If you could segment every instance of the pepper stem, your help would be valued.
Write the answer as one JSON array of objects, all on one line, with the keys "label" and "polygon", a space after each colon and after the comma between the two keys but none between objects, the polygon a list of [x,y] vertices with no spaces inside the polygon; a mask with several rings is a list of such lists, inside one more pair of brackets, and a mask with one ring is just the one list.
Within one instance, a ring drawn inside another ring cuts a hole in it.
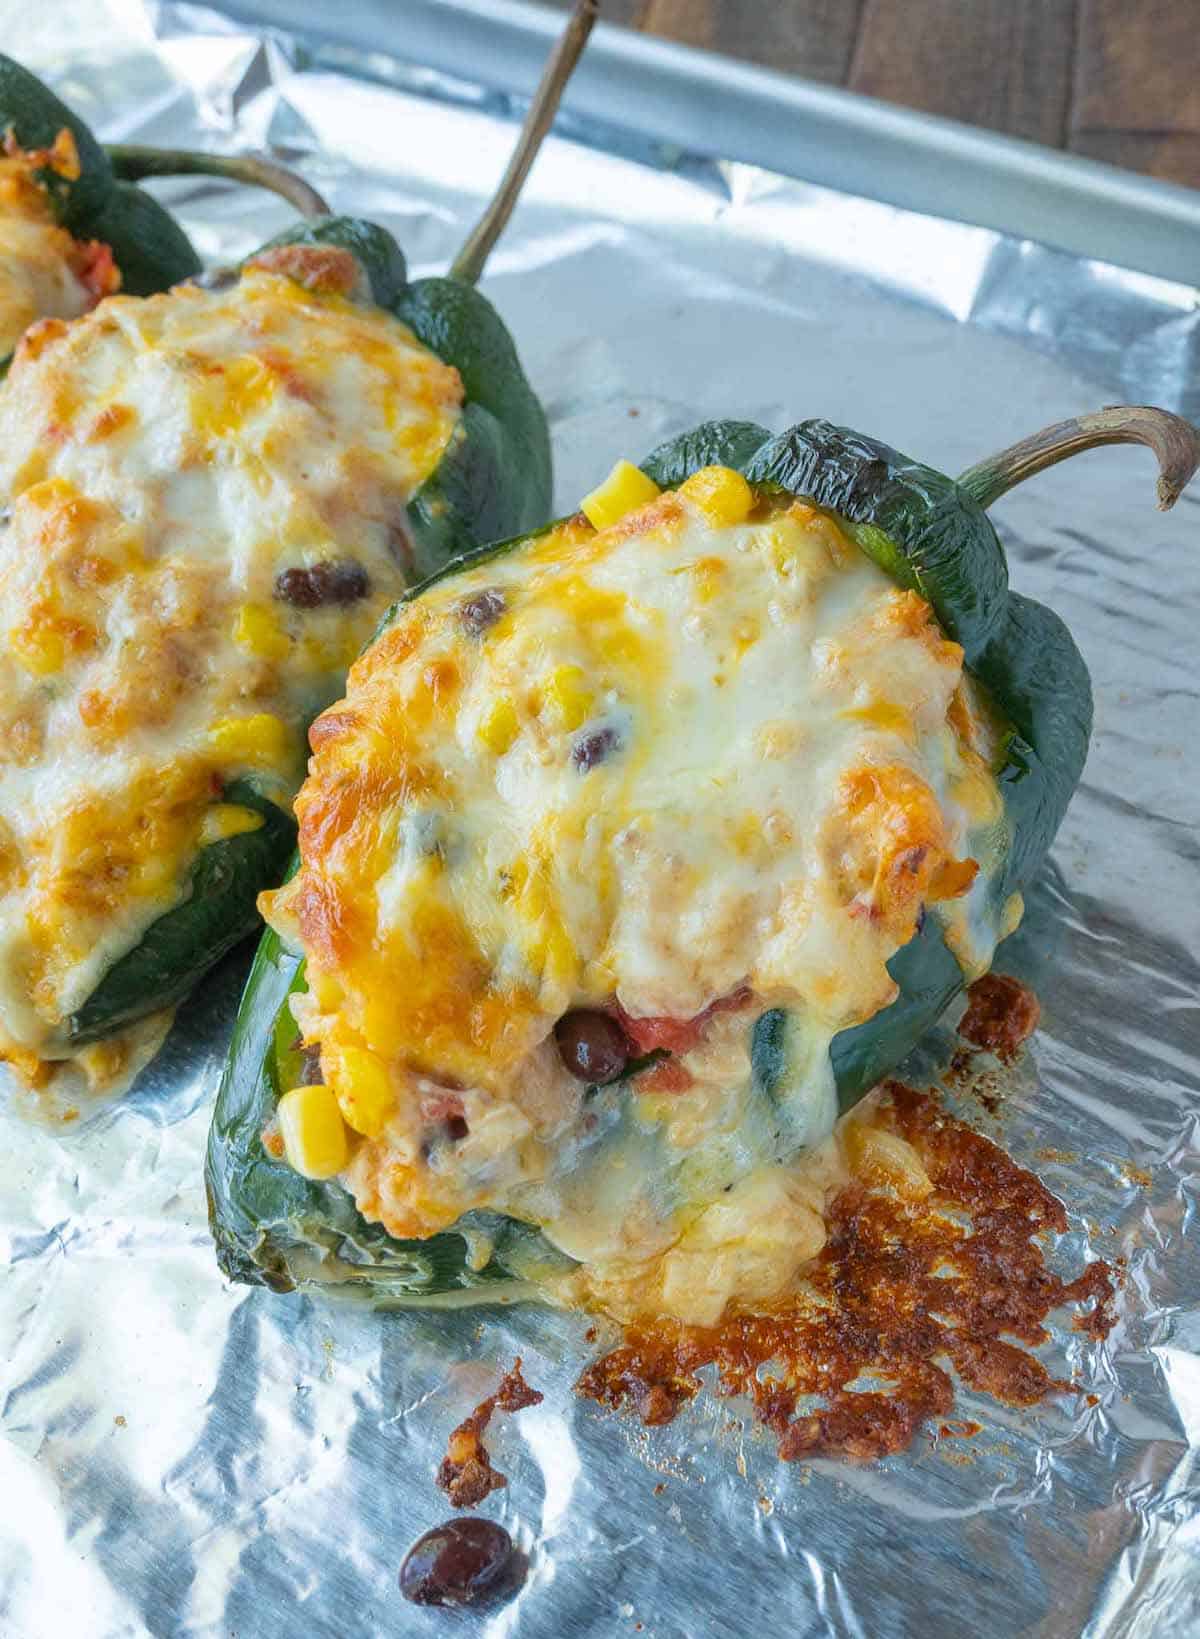
[{"label": "pepper stem", "polygon": [[297,174],[264,157],[250,154],[230,155],[181,150],[169,150],[138,144],[111,145],[106,150],[117,177],[124,181],[135,182],[151,177],[186,175],[211,175],[272,191],[293,204],[306,219],[328,216],[331,211],[322,196]]},{"label": "pepper stem", "polygon": [[1103,445],[1135,442],[1152,449],[1159,462],[1157,505],[1162,511],[1171,508],[1200,465],[1200,430],[1181,417],[1150,406],[1115,406],[1051,425],[968,469],[957,480],[985,509],[1012,488],[1052,466],[1075,455]]},{"label": "pepper stem", "polygon": [[522,126],[518,141],[495,195],[460,250],[449,271],[450,278],[472,285],[477,284],[491,251],[507,223],[542,142],[553,121],[563,93],[598,16],[599,0],[577,0],[571,18],[546,66]]}]

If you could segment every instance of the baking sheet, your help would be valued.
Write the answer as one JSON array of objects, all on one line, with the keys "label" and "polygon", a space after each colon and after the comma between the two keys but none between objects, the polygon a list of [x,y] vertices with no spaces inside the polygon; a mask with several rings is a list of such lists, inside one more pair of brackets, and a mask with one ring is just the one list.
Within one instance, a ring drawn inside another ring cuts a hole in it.
[{"label": "baking sheet", "polygon": [[[960,1411],[984,1425],[974,1441],[921,1439],[910,1453],[875,1465],[781,1464],[736,1403],[705,1398],[656,1432],[576,1400],[571,1387],[589,1353],[582,1320],[539,1310],[391,1315],[224,1285],[208,1244],[200,1171],[207,1116],[246,959],[229,962],[184,1011],[165,1051],[127,1101],[76,1131],[48,1131],[0,1114],[0,1229],[8,1264],[0,1290],[0,1635],[32,1639],[70,1634],[355,1639],[459,1625],[401,1602],[395,1572],[410,1541],[449,1512],[431,1479],[447,1433],[519,1351],[544,1403],[501,1423],[492,1451],[511,1483],[481,1510],[507,1524],[532,1561],[521,1597],[474,1627],[490,1635],[682,1638],[728,1633],[1123,1635],[1200,1632],[1195,1444],[1200,1434],[1200,1264],[1192,1231],[1200,1099],[1200,758],[1197,748],[1200,495],[1157,515],[1146,452],[1114,449],[1055,470],[996,507],[1016,585],[1066,615],[1094,671],[1098,726],[1084,782],[1003,966],[1033,981],[1044,1023],[1009,1091],[1000,1133],[1069,1203],[1073,1224],[1054,1261],[1072,1272],[1091,1254],[1128,1260],[1121,1323],[1102,1349],[1064,1330],[1044,1355],[1098,1397],[1018,1413],[963,1394]],[[1047,421],[1124,398],[1200,414],[1196,290],[717,160],[622,139],[615,127],[550,141],[484,285],[514,331],[552,421],[564,508],[609,467],[707,415],[744,415],[776,427],[813,413],[854,424],[952,472]],[[469,36],[455,81],[379,55],[265,40],[191,6],[68,2],[46,19],[0,5],[4,47],[43,71],[107,136],[227,147],[266,142],[295,157],[336,207],[378,217],[397,233],[417,274],[443,269],[502,166],[515,128],[507,99],[472,85]],[[192,183],[163,187],[208,258],[240,255],[291,218],[280,202]]]}]

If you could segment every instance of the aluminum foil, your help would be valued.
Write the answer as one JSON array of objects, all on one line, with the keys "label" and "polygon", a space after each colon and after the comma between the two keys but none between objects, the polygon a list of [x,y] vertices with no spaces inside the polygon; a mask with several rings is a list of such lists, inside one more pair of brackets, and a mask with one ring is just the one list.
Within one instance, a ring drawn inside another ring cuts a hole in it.
[{"label": "aluminum foil", "polygon": [[[1121,1323],[1102,1349],[1064,1330],[1045,1355],[1096,1395],[1017,1412],[963,1394],[960,1411],[984,1425],[974,1441],[921,1438],[911,1452],[876,1465],[780,1464],[738,1403],[707,1397],[654,1433],[577,1400],[571,1386],[590,1352],[580,1319],[533,1308],[451,1314],[388,1314],[224,1285],[208,1241],[200,1167],[209,1111],[246,957],[231,960],[183,1011],[164,1051],[126,1101],[77,1129],[52,1130],[3,1114],[0,1227],[8,1262],[0,1293],[0,1631],[6,1638],[423,1634],[455,1620],[401,1602],[395,1572],[409,1542],[448,1512],[431,1479],[447,1433],[518,1352],[545,1402],[502,1423],[492,1449],[511,1482],[486,1505],[531,1556],[521,1596],[475,1626],[490,1635],[686,1637],[724,1633],[1126,1635],[1200,1632],[1200,1528],[1193,1448],[1200,1437],[1200,1264],[1194,1232],[1200,1044],[1199,493],[1158,515],[1147,454],[1114,449],[1058,469],[998,505],[1016,586],[1053,604],[1071,623],[1095,675],[1098,726],[1085,780],[1004,966],[1035,983],[1044,1023],[1010,1088],[998,1132],[1068,1203],[1073,1228],[1054,1258],[1072,1271],[1093,1255],[1127,1260]],[[1122,398],[1200,411],[1197,291],[731,164],[651,150],[614,128],[551,140],[485,280],[551,413],[564,509],[610,465],[707,415],[748,416],[775,427],[813,413],[852,423],[952,472],[1045,422]],[[379,218],[398,234],[417,273],[443,269],[506,158],[515,111],[472,85],[469,37],[455,84],[399,62],[259,40],[196,8],[61,0],[52,10],[0,3],[5,47],[43,71],[107,136],[223,147],[267,144],[296,159],[338,207]],[[280,202],[196,183],[163,189],[208,257],[237,256],[290,220]]]}]

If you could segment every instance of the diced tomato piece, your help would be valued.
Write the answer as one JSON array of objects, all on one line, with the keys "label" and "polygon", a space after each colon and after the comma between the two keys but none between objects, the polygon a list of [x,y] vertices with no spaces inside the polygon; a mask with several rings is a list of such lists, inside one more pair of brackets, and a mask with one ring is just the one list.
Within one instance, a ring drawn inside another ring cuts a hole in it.
[{"label": "diced tomato piece", "polygon": [[81,283],[96,302],[120,288],[121,278],[110,247],[99,241],[88,241],[79,243],[76,271]]},{"label": "diced tomato piece", "polygon": [[628,1037],[641,1054],[662,1048],[674,1054],[683,1054],[695,1047],[702,1038],[710,1020],[719,1013],[743,1010],[753,998],[749,986],[741,986],[727,997],[721,998],[690,1020],[678,1020],[662,1017],[633,1018],[618,1005],[616,1013]]}]

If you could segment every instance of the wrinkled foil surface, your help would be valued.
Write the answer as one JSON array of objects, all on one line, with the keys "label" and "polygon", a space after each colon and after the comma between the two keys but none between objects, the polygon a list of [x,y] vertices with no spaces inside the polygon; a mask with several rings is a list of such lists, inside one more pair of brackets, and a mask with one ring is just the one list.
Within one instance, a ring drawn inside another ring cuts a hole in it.
[{"label": "wrinkled foil surface", "polygon": [[[462,1620],[402,1603],[395,1572],[411,1540],[450,1512],[431,1480],[447,1434],[518,1353],[545,1402],[499,1424],[492,1453],[511,1483],[484,1505],[530,1555],[530,1576],[516,1601],[472,1625],[488,1635],[677,1639],[713,1634],[1138,1636],[1200,1632],[1200,1522],[1193,1450],[1200,1437],[1200,1260],[1194,1228],[1200,1100],[1200,491],[1159,515],[1146,451],[1096,452],[1029,484],[994,509],[1018,586],[1063,613],[1092,666],[1098,723],[1087,772],[1021,930],[998,961],[1036,986],[1044,1022],[986,1129],[1064,1198],[1073,1226],[1052,1260],[1073,1274],[1091,1256],[1125,1260],[1120,1323],[1100,1349],[1063,1325],[1043,1357],[1091,1393],[1018,1412],[962,1394],[958,1413],[983,1425],[973,1440],[924,1435],[909,1453],[875,1465],[780,1464],[739,1403],[706,1396],[652,1433],[575,1398],[586,1320],[540,1309],[397,1314],[225,1285],[208,1242],[201,1171],[208,1116],[248,954],[230,960],[182,1011],[165,1049],[125,1102],[65,1131],[3,1111],[0,1179],[0,1635],[13,1639],[139,1635],[338,1639],[456,1629]],[[951,473],[1048,421],[1124,399],[1200,414],[1200,307],[1195,290],[717,160],[656,151],[613,128],[551,139],[483,283],[513,331],[553,423],[561,511],[623,455],[633,458],[703,416],[746,416],[775,427],[815,414],[860,427]],[[503,165],[520,111],[472,86],[469,37],[459,84],[393,60],[260,40],[195,7],[67,0],[51,9],[7,5],[3,45],[46,75],[110,139],[273,149],[297,163],[338,209],[379,218],[397,233],[417,274],[443,270]],[[210,260],[240,255],[292,220],[280,201],[192,181],[160,186]]]}]

